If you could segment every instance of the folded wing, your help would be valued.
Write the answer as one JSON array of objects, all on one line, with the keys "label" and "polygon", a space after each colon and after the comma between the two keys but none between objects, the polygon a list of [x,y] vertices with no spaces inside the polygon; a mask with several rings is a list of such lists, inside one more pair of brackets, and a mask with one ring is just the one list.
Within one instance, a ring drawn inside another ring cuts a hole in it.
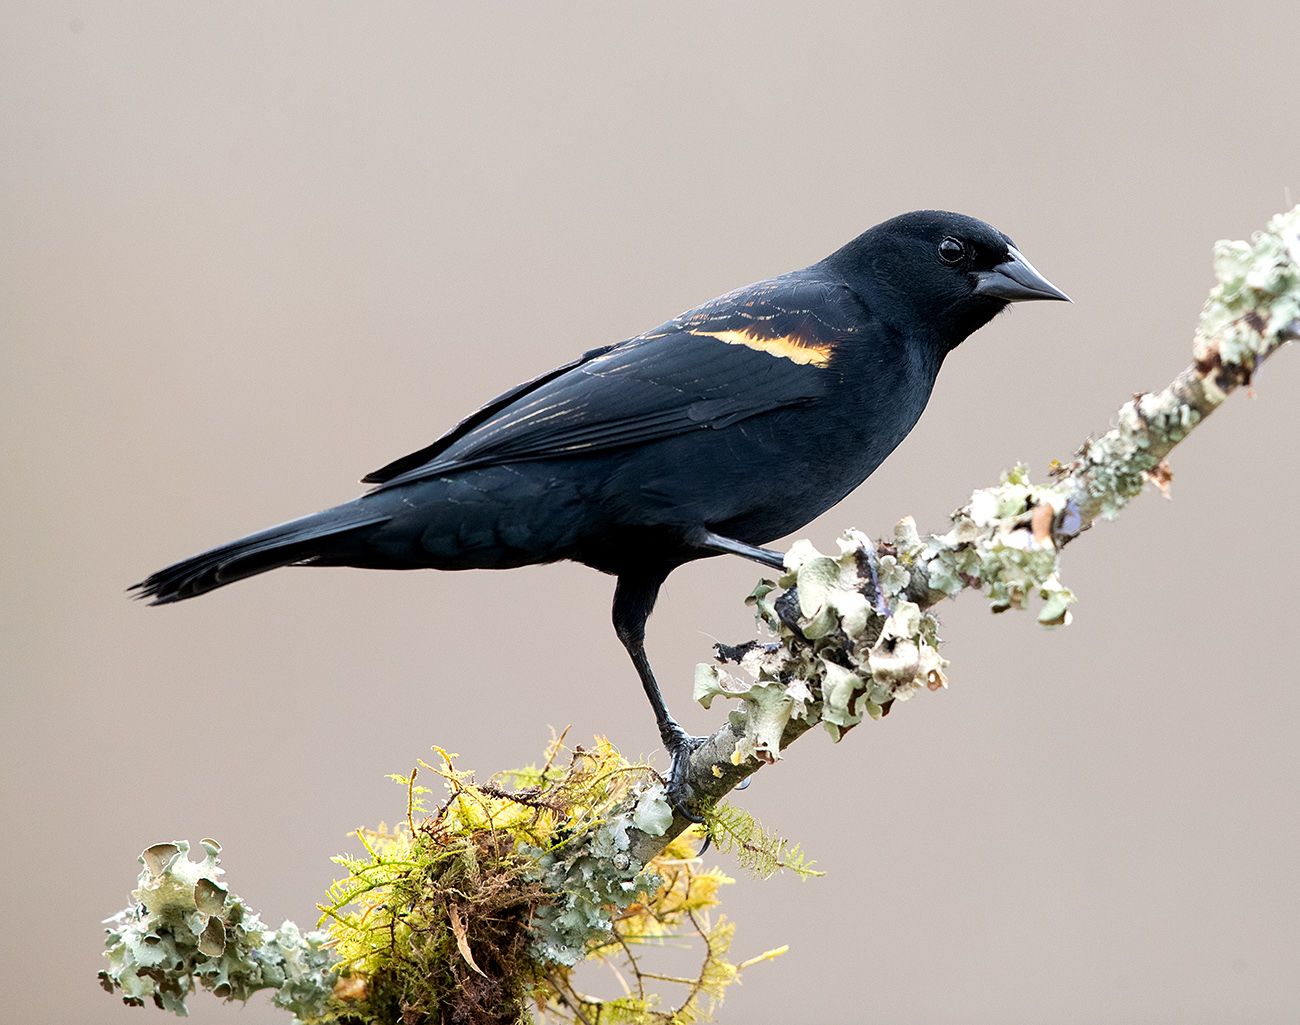
[{"label": "folded wing", "polygon": [[861,317],[858,299],[841,286],[799,272],[731,292],[640,336],[586,354],[493,400],[430,446],[394,462],[363,479],[386,488],[484,465],[570,456],[641,444],[689,431],[723,428],[745,418],[814,400],[825,394],[839,376],[835,368],[836,347],[850,339]]}]

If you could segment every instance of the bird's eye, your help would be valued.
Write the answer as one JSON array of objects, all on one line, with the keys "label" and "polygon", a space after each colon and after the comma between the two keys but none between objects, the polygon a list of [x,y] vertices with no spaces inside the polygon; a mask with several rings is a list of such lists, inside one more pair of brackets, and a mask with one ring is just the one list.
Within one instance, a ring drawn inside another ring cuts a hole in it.
[{"label": "bird's eye", "polygon": [[963,260],[965,253],[965,248],[960,240],[950,237],[943,239],[938,248],[939,257],[945,264],[954,265],[959,263]]}]

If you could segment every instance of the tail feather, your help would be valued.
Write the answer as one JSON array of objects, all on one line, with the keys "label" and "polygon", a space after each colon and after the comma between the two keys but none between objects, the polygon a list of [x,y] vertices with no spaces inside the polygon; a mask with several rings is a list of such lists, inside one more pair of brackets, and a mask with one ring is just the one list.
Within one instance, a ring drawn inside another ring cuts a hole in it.
[{"label": "tail feather", "polygon": [[135,598],[148,600],[151,605],[167,604],[198,596],[228,584],[277,568],[329,554],[336,545],[358,531],[369,529],[386,522],[391,518],[388,514],[375,514],[350,506],[342,506],[279,525],[199,554],[158,571],[129,588]]}]

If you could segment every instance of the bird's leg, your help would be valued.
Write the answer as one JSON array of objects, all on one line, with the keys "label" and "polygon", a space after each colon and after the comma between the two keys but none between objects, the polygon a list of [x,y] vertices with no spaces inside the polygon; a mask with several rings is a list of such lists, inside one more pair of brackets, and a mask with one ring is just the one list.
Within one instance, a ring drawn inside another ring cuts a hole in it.
[{"label": "bird's leg", "polygon": [[645,625],[666,572],[634,576],[621,574],[616,587],[613,608],[613,621],[616,632],[632,660],[655,715],[661,739],[671,758],[666,797],[674,810],[696,824],[704,821],[687,808],[691,795],[688,779],[690,755],[706,738],[689,735],[669,713],[644,648]]},{"label": "bird's leg", "polygon": [[691,539],[699,547],[719,552],[737,555],[776,569],[784,569],[784,557],[782,553],[772,550],[749,545],[738,541],[720,536],[704,528]]},{"label": "bird's leg", "polygon": [[671,806],[692,822],[699,823],[704,820],[689,809],[688,805],[692,795],[688,779],[691,754],[708,738],[689,735],[668,712],[642,644],[628,649],[654,711],[661,739],[671,758],[666,796]]}]

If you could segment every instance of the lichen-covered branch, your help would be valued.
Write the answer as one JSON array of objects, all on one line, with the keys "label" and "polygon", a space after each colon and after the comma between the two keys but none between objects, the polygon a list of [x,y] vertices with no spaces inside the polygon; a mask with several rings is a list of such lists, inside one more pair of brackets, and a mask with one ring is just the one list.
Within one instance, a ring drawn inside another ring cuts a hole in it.
[{"label": "lichen-covered branch", "polygon": [[[406,779],[411,802],[405,829],[358,832],[368,856],[338,861],[349,872],[322,907],[331,932],[303,934],[289,923],[271,931],[219,882],[215,846],[196,864],[178,843],[148,849],[133,906],[110,920],[105,987],[180,1013],[195,985],[236,1000],[264,988],[303,1022],[412,1023],[447,1020],[493,1023],[526,1020],[529,1006],[562,1022],[692,1022],[742,967],[725,959],[730,926],[704,922],[720,877],[704,872],[678,839],[690,824],[668,807],[662,782],[646,767],[629,765],[604,743],[577,753],[565,769],[521,770],[508,786],[476,783],[448,763],[440,769],[451,797],[417,824],[417,787]],[[707,708],[718,700],[735,702],[724,723],[692,754],[689,783],[721,846],[745,851],[753,865],[808,871],[800,853],[719,800],[819,723],[835,740],[919,692],[947,686],[933,606],[970,589],[984,593],[994,611],[1035,607],[1044,626],[1066,625],[1075,599],[1059,574],[1062,549],[1099,521],[1112,518],[1149,484],[1165,491],[1171,477],[1165,458],[1272,354],[1300,336],[1300,209],[1278,215],[1249,242],[1220,242],[1215,249],[1216,284],[1201,315],[1191,363],[1163,390],[1136,396],[1119,410],[1113,426],[1036,484],[1022,466],[968,498],[942,533],[922,535],[909,516],[884,540],[848,531],[830,556],[802,540],[790,548],[780,580],[761,582],[748,599],[767,635],[735,646],[719,645],[715,664],[697,666],[694,696]],[[705,951],[699,977],[674,980],[689,987],[685,1002],[667,1010],[643,984],[657,975],[639,969],[636,943],[688,925],[701,937]],[[579,959],[625,953],[636,985],[614,1001],[595,1001],[574,989],[569,970]]]}]

